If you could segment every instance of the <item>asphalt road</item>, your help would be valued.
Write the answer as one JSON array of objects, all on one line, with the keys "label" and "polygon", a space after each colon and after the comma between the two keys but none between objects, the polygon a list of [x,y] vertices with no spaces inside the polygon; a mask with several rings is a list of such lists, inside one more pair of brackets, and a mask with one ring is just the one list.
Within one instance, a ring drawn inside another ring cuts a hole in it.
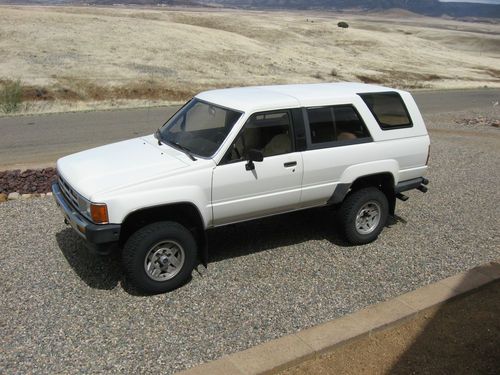
[{"label": "asphalt road", "polygon": [[[53,114],[28,116],[6,117],[0,117],[0,170],[18,168],[52,165],[59,157],[85,149],[146,134],[150,134],[170,117],[178,106],[143,109]],[[500,101],[500,89],[483,89],[479,90],[419,91],[413,94],[425,118],[432,114],[471,110],[480,111],[492,109],[494,102]]]}]

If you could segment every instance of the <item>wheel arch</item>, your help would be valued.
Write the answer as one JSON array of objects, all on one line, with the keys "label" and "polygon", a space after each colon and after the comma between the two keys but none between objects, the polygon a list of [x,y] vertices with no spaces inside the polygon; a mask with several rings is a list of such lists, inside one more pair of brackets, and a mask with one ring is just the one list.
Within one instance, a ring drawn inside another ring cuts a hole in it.
[{"label": "wheel arch", "polygon": [[351,183],[339,183],[336,188],[332,196],[329,200],[328,203],[332,205],[341,203],[346,198],[348,194],[363,188],[373,186],[378,188],[386,195],[389,205],[389,211],[392,216],[395,211],[396,198],[394,189],[395,185],[395,178],[392,172],[387,171],[358,177]]},{"label": "wheel arch", "polygon": [[122,247],[130,236],[135,232],[146,225],[160,221],[174,221],[186,227],[193,235],[196,241],[198,248],[198,252],[201,262],[206,266],[208,262],[208,247],[205,229],[203,219],[200,211],[196,205],[190,202],[177,202],[179,203],[166,204],[142,208],[127,214],[122,224],[119,243]]}]

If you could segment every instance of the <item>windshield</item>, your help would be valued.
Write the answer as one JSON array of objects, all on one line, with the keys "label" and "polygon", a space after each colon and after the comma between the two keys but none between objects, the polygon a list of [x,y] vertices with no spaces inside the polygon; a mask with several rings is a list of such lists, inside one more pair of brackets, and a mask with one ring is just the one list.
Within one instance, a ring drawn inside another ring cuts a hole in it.
[{"label": "windshield", "polygon": [[171,118],[167,122],[160,130],[161,140],[168,144],[173,145],[199,156],[206,157],[212,156],[220,146],[236,122],[240,118],[241,113],[233,110],[227,109],[195,99],[193,99],[187,103]]}]

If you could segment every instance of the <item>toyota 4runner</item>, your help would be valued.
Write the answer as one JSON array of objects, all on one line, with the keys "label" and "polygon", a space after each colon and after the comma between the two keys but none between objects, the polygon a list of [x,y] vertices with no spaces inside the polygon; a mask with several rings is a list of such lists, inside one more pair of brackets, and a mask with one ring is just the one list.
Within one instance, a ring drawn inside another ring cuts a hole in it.
[{"label": "toyota 4runner", "polygon": [[151,293],[170,291],[185,283],[198,263],[208,264],[207,230],[229,224],[319,206],[333,206],[338,209],[339,229],[350,243],[359,245],[374,241],[385,226],[388,216],[394,213],[397,198],[406,201],[405,191],[416,189],[426,193],[428,180],[423,177],[427,169],[430,142],[423,120],[415,102],[408,92],[379,86],[351,83],[337,83],[234,88],[203,92],[191,99],[154,134],[99,147],[64,157],[57,161],[58,180],[52,186],[55,199],[64,214],[66,222],[98,253],[107,253],[114,248],[122,249],[123,266],[128,276],[138,288]]}]

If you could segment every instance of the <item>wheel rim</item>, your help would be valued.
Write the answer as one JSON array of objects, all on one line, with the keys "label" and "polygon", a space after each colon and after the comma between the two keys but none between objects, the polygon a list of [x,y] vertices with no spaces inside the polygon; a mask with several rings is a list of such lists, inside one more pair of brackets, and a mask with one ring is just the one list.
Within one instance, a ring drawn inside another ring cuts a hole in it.
[{"label": "wheel rim", "polygon": [[372,233],[378,226],[380,222],[381,216],[381,207],[379,203],[375,201],[369,201],[362,206],[358,212],[356,216],[356,231],[363,235]]},{"label": "wheel rim", "polygon": [[177,275],[181,270],[185,260],[185,253],[183,248],[177,242],[170,240],[165,240],[154,245],[147,253],[144,262],[144,268],[148,277],[156,281],[163,281],[171,279]]}]

